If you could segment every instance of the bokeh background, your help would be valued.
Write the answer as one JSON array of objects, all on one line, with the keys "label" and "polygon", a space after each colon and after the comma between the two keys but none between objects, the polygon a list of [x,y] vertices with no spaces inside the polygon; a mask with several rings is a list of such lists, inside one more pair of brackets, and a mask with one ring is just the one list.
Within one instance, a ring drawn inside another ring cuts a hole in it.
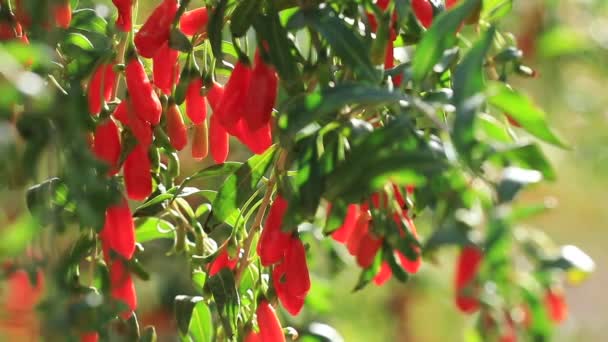
[{"label": "bokeh background", "polygon": [[[538,72],[538,77],[531,79],[517,79],[517,86],[525,90],[548,114],[551,123],[573,147],[567,151],[543,146],[558,172],[558,181],[531,188],[519,198],[522,203],[551,202],[555,208],[529,221],[528,226],[547,232],[558,244],[572,244],[580,247],[594,258],[597,268],[587,281],[578,286],[566,286],[566,293],[571,312],[568,319],[554,336],[556,341],[608,341],[608,298],[605,287],[608,282],[608,272],[604,266],[608,258],[606,226],[608,218],[608,95],[608,0],[514,0],[513,14],[500,28],[514,33],[525,53],[526,64]],[[381,289],[371,285],[361,292],[351,293],[359,274],[354,264],[339,271],[333,280],[320,275],[313,278],[313,289],[308,300],[315,312],[306,311],[289,322],[294,326],[306,326],[312,322],[326,323],[334,327],[344,340],[349,342],[388,341],[432,342],[439,341],[473,341],[467,331],[474,328],[475,317],[465,317],[456,311],[452,298],[452,272],[454,251],[447,250],[432,262],[426,262],[420,273],[404,286],[393,279]],[[137,283],[140,305],[139,316],[143,324],[154,323],[164,340],[173,340],[171,333],[176,330],[172,310],[174,295],[194,293],[182,271],[188,267],[177,258],[165,257],[164,253],[170,248],[168,241],[147,246],[142,260],[152,273],[151,281]],[[24,208],[23,192],[18,191],[3,191],[0,195],[0,226]],[[185,176],[207,164],[203,163],[184,162],[182,172]],[[245,153],[234,143],[231,159],[244,158]],[[143,14],[159,1],[141,1]],[[428,227],[423,216],[418,224],[423,236]]]}]

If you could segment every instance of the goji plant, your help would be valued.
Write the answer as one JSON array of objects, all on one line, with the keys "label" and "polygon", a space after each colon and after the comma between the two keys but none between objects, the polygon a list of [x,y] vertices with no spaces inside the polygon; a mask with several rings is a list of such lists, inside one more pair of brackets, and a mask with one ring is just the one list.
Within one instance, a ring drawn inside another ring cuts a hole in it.
[{"label": "goji plant", "polygon": [[[540,235],[514,228],[548,206],[515,202],[522,189],[557,176],[537,141],[567,149],[567,144],[548,126],[545,113],[511,84],[512,80],[534,77],[512,35],[501,29],[500,21],[511,11],[512,1],[372,0],[192,0],[132,1],[0,0],[0,127],[8,142],[2,145],[2,187],[24,190],[29,213],[19,214],[3,232],[0,253],[11,299],[3,307],[12,315],[36,306],[41,324],[28,333],[45,340],[156,340],[156,327],[139,325],[135,278],[170,277],[163,272],[150,274],[143,256],[150,247],[180,262],[194,290],[173,297],[177,337],[193,341],[284,341],[288,335],[317,336],[311,330],[290,328],[290,317],[305,311],[312,284],[350,263],[361,269],[354,291],[382,285],[393,277],[401,283],[416,277],[420,268],[433,267],[438,252],[455,251],[452,303],[464,314],[477,316],[477,332],[484,341],[549,340],[554,326],[566,318],[567,308],[562,290],[564,274],[577,279],[593,269],[593,262],[574,245],[558,249]],[[179,165],[198,163],[195,172],[186,174]]]}]

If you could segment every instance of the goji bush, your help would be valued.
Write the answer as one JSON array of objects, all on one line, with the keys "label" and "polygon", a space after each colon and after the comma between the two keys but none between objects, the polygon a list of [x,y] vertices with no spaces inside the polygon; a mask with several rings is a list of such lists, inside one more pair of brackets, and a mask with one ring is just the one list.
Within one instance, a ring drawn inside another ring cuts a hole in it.
[{"label": "goji bush", "polygon": [[[501,30],[500,20],[509,14],[512,1],[346,0],[256,0],[156,1],[150,14],[141,10],[142,1],[0,0],[0,114],[10,142],[3,145],[2,187],[26,190],[28,210],[4,230],[0,250],[9,299],[3,305],[8,314],[26,321],[37,307],[40,325],[22,323],[36,339],[107,340],[156,340],[155,326],[139,326],[135,278],[150,279],[146,263],[138,259],[148,246],[161,240],[174,242],[164,251],[183,261],[197,294],[174,297],[176,335],[183,340],[282,341],[298,333],[279,318],[306,311],[307,296],[315,280],[332,275],[326,268],[344,267],[340,260],[351,261],[361,269],[355,291],[364,291],[367,285],[380,286],[393,277],[405,283],[423,267],[432,267],[435,254],[447,249],[457,250],[452,302],[464,314],[477,316],[479,337],[486,341],[549,340],[554,326],[567,318],[567,308],[561,285],[565,275],[577,279],[593,270],[593,262],[575,246],[557,247],[517,225],[549,207],[515,203],[520,191],[557,175],[537,141],[567,149],[567,144],[548,126],[545,113],[511,84],[513,79],[534,77],[512,35]],[[185,159],[204,160],[193,174],[182,174],[180,165]],[[426,231],[415,228],[418,216],[428,216]],[[300,335],[315,338],[312,331],[301,330]]]}]

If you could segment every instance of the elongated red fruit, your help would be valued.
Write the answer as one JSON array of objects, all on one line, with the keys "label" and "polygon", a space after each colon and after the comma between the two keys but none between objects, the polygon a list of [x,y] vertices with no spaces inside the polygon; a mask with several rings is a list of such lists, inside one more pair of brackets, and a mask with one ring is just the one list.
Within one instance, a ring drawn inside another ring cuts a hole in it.
[{"label": "elongated red fruit", "polygon": [[332,237],[335,241],[343,243],[347,241],[354,229],[357,222],[357,219],[359,215],[359,205],[355,204],[350,204],[347,208],[347,210],[342,226],[332,233]]},{"label": "elongated red fruit", "polygon": [[454,285],[456,293],[456,305],[463,313],[471,313],[477,310],[479,306],[479,302],[474,293],[474,290],[471,285],[476,276],[483,257],[482,252],[477,247],[471,246],[464,246],[458,259],[455,272]]},{"label": "elongated red fruit", "polygon": [[102,101],[110,101],[112,97],[117,76],[113,69],[113,63],[104,63],[97,68],[90,79],[87,91],[89,110],[90,114],[97,115],[101,111]]},{"label": "elongated red fruit", "polygon": [[191,121],[195,124],[200,124],[205,120],[206,116],[206,105],[205,98],[201,94],[201,89],[203,85],[202,80],[198,77],[197,77],[191,81],[187,88],[185,101],[186,103],[186,113]]},{"label": "elongated red fruit", "polygon": [[108,207],[106,211],[104,227],[100,233],[100,238],[105,248],[113,250],[127,260],[131,259],[135,250],[135,227],[131,211],[125,198],[123,198],[119,204]]},{"label": "elongated red fruit", "polygon": [[141,62],[137,57],[135,57],[129,61],[126,67],[126,78],[127,86],[135,112],[140,119],[154,125],[158,124],[160,121],[162,111],[162,107],[159,99],[153,88]]},{"label": "elongated red fruit", "polygon": [[356,255],[356,259],[359,266],[366,268],[371,266],[378,251],[382,245],[382,238],[377,238],[369,232],[363,236],[359,244],[359,247]]},{"label": "elongated red fruit", "polygon": [[309,276],[309,272],[306,261],[306,251],[304,246],[300,239],[296,236],[292,237],[287,251],[285,257],[285,261],[287,269],[286,273],[287,283],[287,290],[292,295],[300,297],[305,297],[309,290],[311,285]]},{"label": "elongated red fruit", "polygon": [[109,175],[115,175],[118,171],[118,166],[121,150],[120,133],[118,128],[112,119],[108,119],[97,126],[94,135],[94,139],[93,152],[98,158],[108,164],[110,168],[108,171]]},{"label": "elongated red fruit", "polygon": [[147,151],[147,148],[140,144],[138,144],[128,156],[123,166],[125,184],[128,195],[130,199],[141,201],[148,197],[152,191],[152,182],[150,170],[151,165]]},{"label": "elongated red fruit", "polygon": [[220,253],[212,263],[209,269],[209,276],[213,276],[223,269],[223,268],[227,268],[233,271],[238,262],[238,255],[231,259],[226,249],[223,249]]},{"label": "elongated red fruit", "polygon": [[411,0],[411,6],[415,16],[424,27],[427,28],[431,26],[433,19],[433,8],[429,0]]},{"label": "elongated red fruit", "polygon": [[69,0],[63,0],[53,5],[53,13],[56,25],[59,27],[66,29],[70,26],[72,15],[71,5]]},{"label": "elongated red fruit", "polygon": [[197,160],[201,160],[205,158],[208,154],[208,130],[206,121],[201,122],[203,123],[194,126],[194,132],[192,140],[191,150],[193,158]]},{"label": "elongated red fruit", "polygon": [[278,195],[271,207],[257,246],[257,253],[260,257],[261,262],[263,266],[268,266],[277,263],[283,259],[290,240],[290,234],[286,233],[281,230],[283,218],[288,208],[288,202],[282,197]]},{"label": "elongated red fruit", "polygon": [[362,206],[361,210],[354,228],[348,239],[346,244],[348,249],[349,253],[354,256],[357,254],[359,247],[364,235],[368,232],[369,226],[370,215],[366,206]]},{"label": "elongated red fruit", "polygon": [[[398,258],[403,269],[410,274],[414,274],[418,272],[422,264],[422,260],[420,254],[420,248],[417,246],[413,246],[414,251],[418,254],[415,260],[411,260],[400,252],[395,250],[395,252]],[[414,223],[408,215],[405,209],[401,214],[407,222],[412,234],[416,238],[418,237],[416,228]],[[398,225],[401,223],[397,215],[395,219]],[[403,235],[405,233],[402,231],[399,232]]]},{"label": "elongated red fruit", "polygon": [[171,25],[178,8],[178,4],[176,0],[164,0],[159,6],[158,5],[135,36],[134,41],[138,53],[145,58],[153,58],[164,42],[166,42],[169,38]]},{"label": "elongated red fruit", "polygon": [[215,162],[219,164],[225,162],[227,158],[229,151],[229,136],[225,129],[221,124],[218,119],[215,113],[210,119],[209,135],[210,137],[209,142],[212,156]]},{"label": "elongated red fruit", "polygon": [[247,96],[247,92],[249,88],[249,84],[251,77],[251,67],[243,62],[237,62],[233,71],[224,89],[224,94],[214,114],[218,116],[220,122],[231,135],[236,135],[236,129],[239,122],[244,116],[246,105],[245,101]]},{"label": "elongated red fruit", "polygon": [[165,94],[170,95],[174,85],[178,82],[179,74],[178,62],[179,52],[170,48],[167,40],[165,41],[153,58],[153,77],[154,85]]},{"label": "elongated red fruit", "polygon": [[239,139],[255,154],[263,154],[272,144],[272,131],[270,122],[267,123],[259,128],[255,131],[250,131],[246,126],[245,122],[242,120],[237,124],[241,127],[235,130],[240,133]]},{"label": "elongated red fruit", "polygon": [[549,318],[554,322],[558,324],[566,320],[568,313],[568,309],[563,292],[551,289],[546,292],[545,297],[545,303],[546,309],[548,313]]},{"label": "elongated red fruit", "polygon": [[180,18],[180,29],[185,35],[192,36],[198,33],[202,33],[206,32],[208,17],[207,9],[205,7],[201,7],[190,11],[185,12]]},{"label": "elongated red fruit", "polygon": [[263,126],[268,124],[271,118],[273,108],[276,100],[278,83],[278,78],[274,69],[270,66],[265,64],[258,50],[255,56],[255,63],[251,75],[251,79],[247,93],[247,97],[245,103],[246,114],[245,119],[247,126],[251,131],[255,131]]},{"label": "elongated red fruit", "polygon": [[261,338],[260,334],[253,331],[250,331],[247,335],[244,341],[245,342],[263,342]]},{"label": "elongated red fruit", "polygon": [[377,286],[381,286],[385,283],[390,279],[392,275],[392,271],[389,264],[385,261],[384,261],[381,266],[380,270],[373,280],[374,282]]},{"label": "elongated red fruit", "polygon": [[97,332],[88,332],[80,335],[80,342],[97,342],[99,338],[99,336]]},{"label": "elongated red fruit", "polygon": [[132,5],[133,0],[112,0],[117,9],[118,13],[118,18],[117,16],[116,24],[117,28],[123,32],[127,32],[131,31],[132,25],[132,9],[133,3]]},{"label": "elongated red fruit", "polygon": [[290,294],[288,290],[287,263],[288,262],[284,261],[276,265],[275,265],[272,273],[273,283],[276,292],[281,304],[291,315],[296,316],[300,312],[304,305],[305,300],[305,296],[301,296]]},{"label": "elongated red fruit", "polygon": [[30,281],[30,277],[26,271],[20,269],[10,274],[7,280],[6,286],[4,290],[7,294],[3,309],[7,313],[16,315],[25,311],[33,310],[44,293],[45,287],[45,280],[44,275],[41,271],[37,271],[36,276],[36,283],[34,284]]},{"label": "elongated red fruit", "polygon": [[120,301],[127,305],[128,309],[121,313],[121,317],[126,320],[131,317],[132,313],[137,309],[137,298],[133,281],[131,275],[122,260],[115,259],[110,263],[109,268],[110,279],[111,295],[115,300]]},{"label": "elongated red fruit", "polygon": [[211,85],[209,90],[207,94],[207,99],[209,102],[211,108],[214,112],[217,110],[222,99],[224,94],[224,87],[219,84],[220,83],[214,82]]},{"label": "elongated red fruit", "polygon": [[149,123],[143,121],[135,114],[129,99],[125,98],[116,108],[113,114],[114,118],[118,120],[124,127],[128,127],[139,143],[146,147],[151,144],[153,137],[152,129]]},{"label": "elongated red fruit", "polygon": [[167,133],[170,140],[171,144],[176,150],[180,151],[186,146],[187,142],[187,129],[185,125],[180,111],[178,106],[174,103],[169,103],[167,110]]},{"label": "elongated red fruit", "polygon": [[258,305],[256,312],[258,323],[260,330],[261,340],[265,342],[285,342],[285,339],[280,322],[273,307],[266,300],[262,300]]},{"label": "elongated red fruit", "polygon": [[456,5],[459,1],[460,0],[446,0],[445,4],[447,9],[450,9]]}]

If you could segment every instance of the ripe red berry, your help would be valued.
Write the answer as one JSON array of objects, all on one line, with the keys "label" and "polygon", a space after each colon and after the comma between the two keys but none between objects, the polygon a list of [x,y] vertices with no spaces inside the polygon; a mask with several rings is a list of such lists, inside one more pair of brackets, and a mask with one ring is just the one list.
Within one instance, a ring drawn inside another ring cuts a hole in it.
[{"label": "ripe red berry", "polygon": [[120,203],[109,207],[106,210],[104,227],[100,233],[100,238],[105,251],[109,252],[110,249],[120,255],[127,260],[131,259],[135,250],[135,227],[131,211],[126,200],[122,198]]},{"label": "ripe red berry", "polygon": [[154,85],[164,93],[168,95],[171,94],[173,87],[179,80],[179,66],[178,62],[179,52],[170,48],[167,40],[165,41],[153,58],[153,77]]},{"label": "ripe red berry", "polygon": [[387,281],[391,278],[392,274],[392,271],[389,264],[387,262],[383,262],[381,266],[380,271],[376,275],[373,280],[376,285],[379,286],[383,285]]},{"label": "ripe red berry", "polygon": [[232,135],[237,135],[237,126],[240,120],[244,117],[244,113],[247,108],[245,103],[252,71],[250,66],[239,61],[236,65],[224,89],[224,93],[219,104],[214,113],[218,118],[223,127]]},{"label": "ripe red berry", "polygon": [[233,271],[238,262],[238,255],[231,259],[226,249],[223,249],[216,258],[211,264],[209,270],[209,276],[213,276],[223,269],[223,268],[227,268]]},{"label": "ripe red berry", "polygon": [[138,144],[128,156],[124,164],[124,179],[127,192],[130,199],[141,201],[147,198],[152,193],[152,182],[150,170],[151,165],[146,147],[140,144]]},{"label": "ripe red berry", "polygon": [[356,259],[359,266],[363,268],[366,268],[371,266],[378,251],[382,245],[382,238],[376,238],[371,232],[367,232],[361,239],[356,255]]},{"label": "ripe red berry", "polygon": [[187,142],[187,129],[185,125],[180,111],[178,106],[174,103],[169,103],[167,110],[166,118],[167,128],[167,133],[172,146],[177,150],[180,151],[186,146]]},{"label": "ripe red berry", "polygon": [[138,53],[145,58],[152,58],[169,38],[171,25],[178,8],[178,4],[176,0],[164,0],[161,4],[157,6],[145,22],[139,31],[135,34],[134,42]]},{"label": "ripe red berry", "polygon": [[560,291],[551,289],[546,292],[545,297],[545,304],[548,314],[549,318],[554,322],[558,324],[566,320],[568,313],[568,308],[565,299],[564,294]]},{"label": "ripe red berry", "polygon": [[483,257],[482,253],[476,246],[464,246],[458,259],[455,272],[454,284],[456,295],[456,303],[458,308],[465,313],[471,313],[477,310],[479,306],[479,301],[472,292],[476,291],[471,286],[476,276]]},{"label": "ripe red berry", "polygon": [[194,126],[194,132],[192,140],[192,157],[197,160],[201,160],[205,158],[208,154],[208,130],[206,121],[201,122],[203,123]]},{"label": "ripe red berry", "polygon": [[215,162],[219,164],[225,162],[227,158],[229,151],[229,136],[225,129],[221,124],[215,114],[210,118],[209,137],[209,142],[212,156]]},{"label": "ripe red berry", "polygon": [[189,11],[185,12],[180,18],[180,29],[185,35],[192,36],[198,33],[202,33],[206,32],[206,28],[208,20],[208,15],[206,7],[202,7]]},{"label": "ripe red berry", "polygon": [[255,59],[255,63],[251,74],[251,78],[247,92],[247,97],[245,103],[246,114],[245,119],[247,126],[251,131],[255,131],[267,124],[270,120],[275,103],[277,94],[278,81],[278,77],[274,69],[265,63],[258,50],[256,52]]},{"label": "ripe red berry", "polygon": [[285,342],[285,339],[280,322],[273,307],[266,300],[262,300],[258,305],[256,312],[260,332],[261,340],[265,342]]},{"label": "ripe red berry", "polygon": [[263,342],[260,334],[253,331],[250,331],[247,335],[244,341],[245,342]]},{"label": "ripe red berry", "polygon": [[128,62],[126,69],[126,82],[133,106],[134,111],[140,119],[154,125],[159,124],[162,111],[162,107],[159,99],[153,88],[141,62],[136,56]]},{"label": "ripe red berry", "polygon": [[132,314],[137,308],[137,298],[133,281],[130,273],[122,260],[118,259],[109,261],[110,286],[112,298],[127,305],[128,309],[121,313],[121,317],[126,320],[130,318]]},{"label": "ripe red berry", "polygon": [[291,315],[296,316],[300,312],[304,305],[305,296],[298,296],[290,294],[287,287],[288,282],[287,273],[287,263],[284,261],[276,265],[275,264],[272,274],[272,278],[275,291],[282,305]]},{"label": "ripe red berry", "polygon": [[118,11],[118,16],[116,22],[117,28],[123,32],[127,32],[131,31],[132,27],[132,12],[133,0],[112,0]]},{"label": "ripe red berry", "polygon": [[109,175],[115,175],[118,171],[118,166],[121,150],[120,132],[117,126],[111,118],[101,123],[97,126],[94,134],[93,151],[96,156],[107,164],[110,168],[108,171]]},{"label": "ripe red berry", "polygon": [[338,242],[345,243],[348,239],[352,233],[354,229],[357,222],[357,218],[359,217],[359,205],[355,204],[350,204],[347,208],[347,210],[342,226],[332,233],[332,238]]},{"label": "ripe red berry", "polygon": [[354,228],[348,239],[346,244],[349,252],[351,255],[355,256],[359,250],[360,244],[364,236],[368,232],[369,228],[369,222],[371,218],[368,209],[366,205],[362,205],[361,209]]},{"label": "ripe red berry", "polygon": [[189,83],[186,93],[186,99],[185,97],[186,106],[186,113],[191,121],[195,124],[200,124],[205,120],[206,116],[206,103],[205,98],[201,94],[201,89],[203,85],[202,81],[198,76]]},{"label": "ripe red berry", "polygon": [[102,101],[110,101],[112,97],[117,76],[113,69],[113,63],[103,63],[96,69],[91,78],[87,90],[87,95],[90,114],[97,115],[101,111]]},{"label": "ripe red berry", "polygon": [[69,0],[63,0],[53,5],[53,13],[56,25],[59,27],[66,29],[70,26],[72,15],[71,6]]},{"label": "ripe red berry", "polygon": [[419,21],[425,28],[429,28],[431,26],[433,19],[433,8],[429,0],[411,0],[411,4],[414,14]]},{"label": "ripe red berry", "polygon": [[259,240],[257,247],[257,253],[259,256],[263,266],[268,266],[277,263],[283,259],[290,240],[290,234],[286,233],[281,230],[283,218],[288,208],[288,202],[282,197],[278,195],[271,207]]},{"label": "ripe red berry", "polygon": [[97,342],[99,338],[99,336],[97,332],[88,332],[80,335],[80,342]]}]

